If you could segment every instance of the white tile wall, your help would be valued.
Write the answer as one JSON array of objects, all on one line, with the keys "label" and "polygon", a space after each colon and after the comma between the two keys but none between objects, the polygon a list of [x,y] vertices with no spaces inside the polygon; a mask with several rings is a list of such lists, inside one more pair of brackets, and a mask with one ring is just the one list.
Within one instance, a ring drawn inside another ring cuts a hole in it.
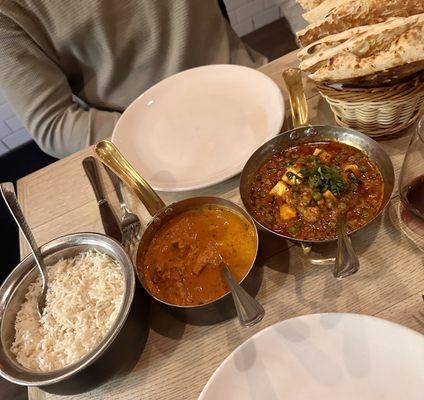
[{"label": "white tile wall", "polygon": [[303,10],[297,2],[298,1],[286,0],[283,5],[280,5],[280,13],[282,17],[284,16],[288,22],[293,32],[297,32],[306,27],[308,23],[302,18]]},{"label": "white tile wall", "polygon": [[239,36],[243,36],[253,31],[253,22],[252,18],[249,18],[235,25],[233,25],[233,29],[236,31]]},{"label": "white tile wall", "polygon": [[5,100],[0,92],[0,156],[1,156],[14,149],[32,140],[31,136],[28,133]]},{"label": "white tile wall", "polygon": [[280,18],[279,6],[274,6],[272,7],[260,12],[260,13],[253,16],[253,21],[255,29],[258,29],[262,27],[271,23]]},{"label": "white tile wall", "polygon": [[0,142],[0,157],[10,151],[4,144]]},{"label": "white tile wall", "polygon": [[250,0],[224,0],[227,10],[227,11],[231,11],[234,10],[247,3]]},{"label": "white tile wall", "polygon": [[238,21],[242,21],[247,19],[249,18],[253,18],[253,16],[258,14],[263,10],[264,6],[263,0],[252,0],[241,6],[235,10],[237,18]]},{"label": "white tile wall", "polygon": [[3,103],[1,104],[0,105],[0,120],[3,121],[10,118],[14,116],[14,114],[12,110],[8,104],[7,104],[5,99],[3,98],[1,99]]},{"label": "white tile wall", "polygon": [[4,121],[0,121],[0,140],[9,135],[12,133],[10,129],[5,123]]},{"label": "white tile wall", "polygon": [[302,12],[301,8],[295,0],[224,0],[226,5],[232,27],[239,36],[243,36],[272,22],[282,17],[286,17],[293,31],[301,30],[306,25],[301,16]]},{"label": "white tile wall", "polygon": [[31,138],[29,134],[24,127],[15,132],[3,139],[2,140],[3,143],[10,149],[14,149],[26,143],[31,140]]},{"label": "white tile wall", "polygon": [[19,119],[15,116],[5,120],[5,123],[9,128],[12,132],[22,128],[22,125]]}]

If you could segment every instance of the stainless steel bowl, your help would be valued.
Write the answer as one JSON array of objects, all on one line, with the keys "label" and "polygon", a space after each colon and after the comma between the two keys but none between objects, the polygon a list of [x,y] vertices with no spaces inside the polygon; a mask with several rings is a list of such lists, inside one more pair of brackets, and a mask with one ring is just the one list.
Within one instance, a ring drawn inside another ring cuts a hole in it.
[{"label": "stainless steel bowl", "polygon": [[49,392],[59,394],[74,394],[90,390],[114,376],[128,371],[135,365],[147,339],[148,331],[148,313],[149,301],[142,288],[137,284],[131,260],[119,243],[113,239],[97,233],[76,233],[57,238],[43,245],[41,251],[47,265],[52,264],[62,258],[71,257],[90,249],[94,249],[109,255],[116,260],[121,267],[125,282],[123,302],[120,309],[115,323],[98,346],[79,361],[60,370],[46,373],[28,370],[17,363],[14,355],[9,350],[14,339],[15,332],[14,325],[17,313],[23,301],[28,285],[35,280],[38,272],[32,255],[27,256],[11,273],[0,288],[0,375],[11,382],[27,386],[38,386]]}]

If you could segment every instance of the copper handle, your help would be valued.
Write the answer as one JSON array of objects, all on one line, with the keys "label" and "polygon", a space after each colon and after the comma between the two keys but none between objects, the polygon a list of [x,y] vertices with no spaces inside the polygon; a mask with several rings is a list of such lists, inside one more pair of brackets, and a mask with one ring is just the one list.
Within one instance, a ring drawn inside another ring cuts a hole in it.
[{"label": "copper handle", "polygon": [[159,211],[165,207],[165,204],[144,178],[137,172],[125,158],[116,146],[110,140],[102,140],[95,145],[94,150],[100,161],[108,167],[123,181],[131,188],[152,216],[156,215]]},{"label": "copper handle", "polygon": [[289,94],[289,98],[291,109],[293,127],[296,128],[307,126],[309,125],[309,121],[308,108],[301,76],[301,72],[299,68],[290,68],[283,71],[282,75],[288,90]]}]

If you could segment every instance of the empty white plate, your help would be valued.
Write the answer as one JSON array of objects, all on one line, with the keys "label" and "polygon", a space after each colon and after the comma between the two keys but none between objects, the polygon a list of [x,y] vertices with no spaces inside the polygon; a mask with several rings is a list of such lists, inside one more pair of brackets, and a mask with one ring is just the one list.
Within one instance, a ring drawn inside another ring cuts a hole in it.
[{"label": "empty white plate", "polygon": [[203,188],[223,181],[241,172],[245,163],[254,150],[272,137],[279,133],[284,119],[284,103],[280,89],[270,78],[258,71],[247,67],[232,65],[210,65],[187,70],[172,76],[156,84],[133,102],[125,111],[118,122],[113,133],[112,140],[137,171],[149,182],[154,189],[166,191],[179,191]]},{"label": "empty white plate", "polygon": [[305,400],[314,399],[337,400],[375,400],[379,399],[390,400],[406,399],[411,400],[422,400],[424,392],[424,336],[412,330],[396,324],[369,316],[354,314],[316,314],[298,317],[278,323],[258,333],[239,347],[224,361],[211,378],[200,396],[200,400],[230,399],[235,400]]}]

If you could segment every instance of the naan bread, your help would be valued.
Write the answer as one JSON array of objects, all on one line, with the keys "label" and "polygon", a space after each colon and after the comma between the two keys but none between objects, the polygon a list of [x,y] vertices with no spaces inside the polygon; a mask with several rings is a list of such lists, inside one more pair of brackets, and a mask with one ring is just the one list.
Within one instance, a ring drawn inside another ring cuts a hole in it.
[{"label": "naan bread", "polygon": [[424,13],[405,18],[401,17],[390,19],[383,23],[359,27],[326,37],[302,49],[298,54],[301,69],[309,74],[310,78],[318,82],[335,83],[386,83],[412,74],[424,68]]},{"label": "naan bread", "polygon": [[298,2],[305,11],[310,10],[316,7],[324,1],[325,0],[297,0]]},{"label": "naan bread", "polygon": [[327,36],[342,32],[355,27],[380,23],[385,21],[391,17],[407,17],[418,14],[424,13],[424,0],[326,0],[318,6],[302,16],[311,24],[306,28],[297,33],[300,43],[305,46]]},{"label": "naan bread", "polygon": [[320,4],[301,15],[307,22],[311,24],[319,21],[324,19],[328,15],[330,14],[332,10],[338,7],[347,2],[346,0],[323,0]]}]

